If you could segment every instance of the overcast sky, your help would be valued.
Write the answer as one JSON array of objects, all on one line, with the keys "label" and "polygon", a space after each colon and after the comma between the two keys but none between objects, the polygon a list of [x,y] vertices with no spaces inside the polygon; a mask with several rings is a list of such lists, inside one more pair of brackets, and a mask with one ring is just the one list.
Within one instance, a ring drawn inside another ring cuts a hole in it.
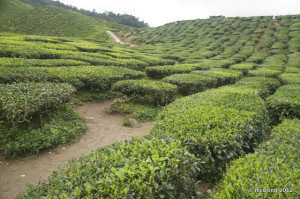
[{"label": "overcast sky", "polygon": [[96,12],[102,13],[106,11],[111,11],[115,13],[134,15],[144,22],[148,23],[151,27],[160,26],[170,22],[182,20],[202,18],[201,19],[207,18],[212,15],[223,15],[227,17],[244,16],[254,16],[277,15],[300,14],[300,0],[59,0],[59,1],[69,5],[71,5],[88,10],[96,9]]}]

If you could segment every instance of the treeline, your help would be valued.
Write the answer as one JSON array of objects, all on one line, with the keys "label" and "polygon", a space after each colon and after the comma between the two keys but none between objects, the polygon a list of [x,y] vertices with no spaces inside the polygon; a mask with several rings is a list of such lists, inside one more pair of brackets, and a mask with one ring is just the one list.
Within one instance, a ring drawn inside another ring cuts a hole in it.
[{"label": "treeline", "polygon": [[113,22],[119,23],[125,25],[134,27],[138,28],[149,27],[149,25],[143,21],[138,21],[140,20],[136,17],[128,14],[116,14],[112,12],[97,13],[95,10],[91,11],[83,9],[79,9],[76,7],[71,5],[67,5],[59,1],[49,0],[19,0],[23,2],[30,4],[34,6],[38,6],[51,5],[63,8],[72,10],[79,13],[93,17],[107,20]]}]

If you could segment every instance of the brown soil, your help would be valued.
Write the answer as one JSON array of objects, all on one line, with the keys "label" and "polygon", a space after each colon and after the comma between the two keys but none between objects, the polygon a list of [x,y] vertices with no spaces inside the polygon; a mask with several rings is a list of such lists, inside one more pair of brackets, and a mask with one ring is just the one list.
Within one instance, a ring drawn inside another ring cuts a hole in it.
[{"label": "brown soil", "polygon": [[64,147],[59,147],[53,150],[45,151],[38,156],[30,159],[17,160],[13,161],[0,160],[0,199],[9,199],[14,198],[26,190],[26,183],[36,183],[41,180],[46,180],[51,173],[51,170],[56,169],[58,165],[62,165],[72,158],[77,158],[84,154],[88,154],[90,150],[105,146],[121,140],[129,139],[134,136],[142,136],[148,133],[153,124],[152,122],[142,123],[140,128],[132,128],[123,126],[123,117],[119,115],[112,115],[107,113],[106,110],[113,101],[104,101],[100,103],[87,103],[81,106],[75,107],[76,111],[86,118],[86,122],[88,129],[86,133],[76,142]]}]

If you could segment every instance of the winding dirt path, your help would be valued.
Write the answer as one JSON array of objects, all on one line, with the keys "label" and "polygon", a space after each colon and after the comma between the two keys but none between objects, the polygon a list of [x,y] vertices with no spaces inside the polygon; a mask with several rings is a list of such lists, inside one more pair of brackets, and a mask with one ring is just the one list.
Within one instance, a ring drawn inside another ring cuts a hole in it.
[{"label": "winding dirt path", "polygon": [[106,32],[113,38],[115,42],[123,44],[127,44],[131,46],[137,46],[128,41],[122,41],[120,37],[115,33],[111,31],[107,30]]},{"label": "winding dirt path", "polygon": [[107,113],[106,110],[113,101],[109,100],[98,103],[87,103],[81,106],[75,107],[76,111],[86,118],[86,122],[88,129],[86,133],[76,142],[66,146],[57,148],[56,149],[44,152],[34,159],[28,159],[16,161],[1,161],[0,166],[0,199],[12,199],[26,190],[26,183],[36,183],[40,180],[46,180],[51,173],[51,171],[56,169],[58,165],[62,165],[72,158],[77,158],[84,154],[88,154],[90,150],[105,146],[121,140],[129,139],[134,136],[142,136],[147,134],[152,126],[153,122],[142,123],[140,128],[133,128],[122,126],[123,117],[119,115],[112,115]]}]

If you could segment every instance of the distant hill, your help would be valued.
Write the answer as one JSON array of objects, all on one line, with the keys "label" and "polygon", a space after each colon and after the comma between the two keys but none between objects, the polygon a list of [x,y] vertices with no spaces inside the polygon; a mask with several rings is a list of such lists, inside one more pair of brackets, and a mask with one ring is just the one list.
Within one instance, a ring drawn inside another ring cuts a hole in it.
[{"label": "distant hill", "polygon": [[109,37],[105,33],[105,31],[109,26],[110,28],[119,26],[122,27],[122,25],[116,25],[107,21],[93,18],[89,16],[84,15],[74,11],[62,8],[55,6],[41,6],[35,7],[29,4],[24,3],[17,0],[0,0],[0,31],[5,32],[9,32],[25,34],[29,34],[53,36],[83,37],[91,37],[104,39]]},{"label": "distant hill", "polygon": [[143,21],[140,21],[137,17],[127,14],[116,14],[112,12],[98,13],[94,11],[85,10],[83,9],[79,9],[74,6],[67,5],[58,1],[48,0],[19,0],[23,2],[30,4],[36,7],[37,6],[41,6],[50,5],[75,11],[76,12],[89,16],[100,19],[104,19],[110,21],[110,22],[114,22],[128,26],[134,27],[137,28],[149,27],[149,25]]}]

